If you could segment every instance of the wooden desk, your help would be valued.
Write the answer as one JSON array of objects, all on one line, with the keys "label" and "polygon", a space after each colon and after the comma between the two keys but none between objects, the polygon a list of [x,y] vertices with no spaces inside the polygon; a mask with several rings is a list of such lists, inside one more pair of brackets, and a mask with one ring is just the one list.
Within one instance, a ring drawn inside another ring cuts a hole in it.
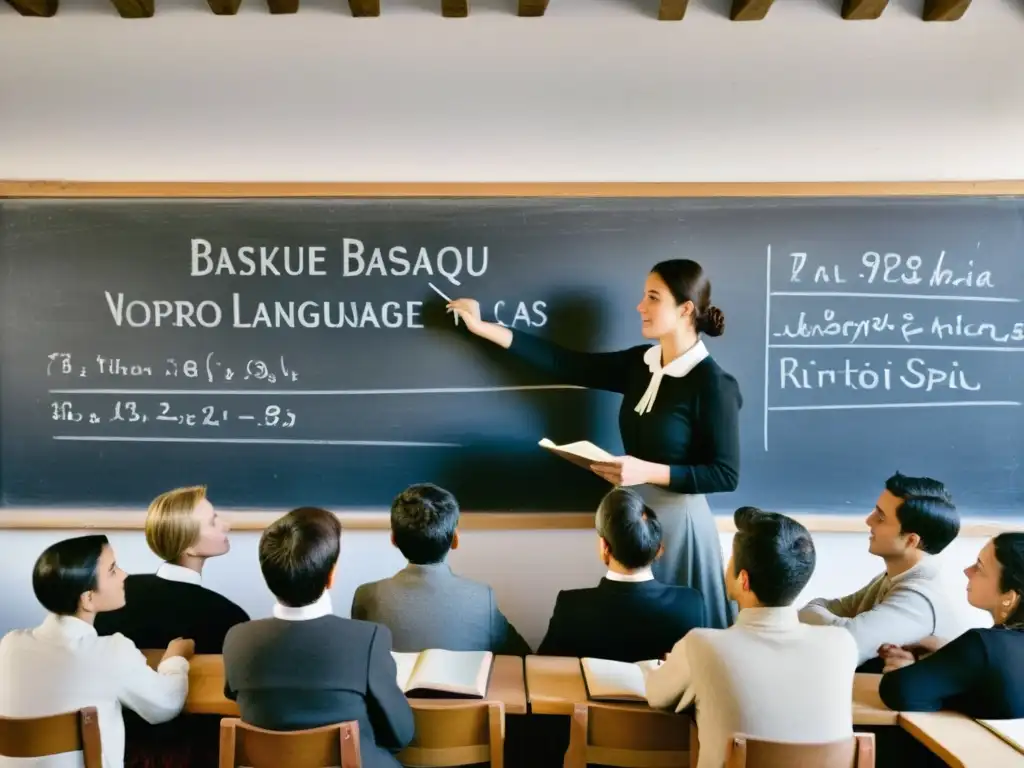
[{"label": "wooden desk", "polygon": [[1024,755],[986,727],[965,716],[950,712],[932,713],[900,713],[899,720],[901,727],[923,744],[952,768],[1021,768],[1024,764]]},{"label": "wooden desk", "polygon": [[[535,714],[562,715],[571,715],[575,703],[588,701],[578,658],[530,656],[526,659],[526,683],[531,711]],[[898,713],[888,709],[881,701],[877,691],[881,675],[857,674],[855,678],[852,692],[853,702],[853,721],[855,725],[898,725]],[[626,707],[646,707],[646,704],[622,704]]]},{"label": "wooden desk", "polygon": [[[222,655],[195,655],[190,662],[189,689],[185,707],[186,712],[239,717],[238,704],[224,697],[224,671]],[[504,704],[506,714],[527,714],[527,701],[522,658],[513,656],[496,656],[485,701],[499,701]],[[410,698],[410,706],[419,709],[438,709],[466,703],[467,699],[430,699]],[[162,650],[148,650],[144,652],[150,666],[155,668],[163,654]]]}]

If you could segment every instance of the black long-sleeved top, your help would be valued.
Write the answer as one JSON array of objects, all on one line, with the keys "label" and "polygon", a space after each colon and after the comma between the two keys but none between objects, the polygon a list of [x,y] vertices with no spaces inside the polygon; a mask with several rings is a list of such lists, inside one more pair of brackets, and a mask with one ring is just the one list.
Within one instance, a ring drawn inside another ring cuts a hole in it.
[{"label": "black long-sleeved top", "polygon": [[892,710],[929,712],[943,710],[956,711],[973,718],[1008,719],[1024,717],[1024,630],[999,628],[971,629],[929,656],[906,667],[884,674],[878,690],[883,701]]},{"label": "black long-sleeved top", "polygon": [[515,330],[509,350],[528,363],[567,384],[621,393],[624,397],[619,414],[619,428],[625,452],[637,459],[670,466],[669,490],[686,494],[698,494],[733,491],[738,485],[740,465],[739,416],[742,398],[737,381],[708,356],[683,377],[664,376],[652,410],[642,415],[633,410],[650,384],[652,373],[643,358],[649,344],[608,353],[589,353],[570,350],[536,336]]}]

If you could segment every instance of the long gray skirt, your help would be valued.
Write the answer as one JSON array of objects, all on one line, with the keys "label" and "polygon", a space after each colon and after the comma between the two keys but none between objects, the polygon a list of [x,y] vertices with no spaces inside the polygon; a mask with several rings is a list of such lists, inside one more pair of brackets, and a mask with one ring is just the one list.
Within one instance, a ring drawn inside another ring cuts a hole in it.
[{"label": "long gray skirt", "polygon": [[708,627],[725,629],[732,625],[736,616],[736,606],[726,595],[722,549],[715,521],[704,495],[679,494],[658,486],[641,485],[631,488],[642,496],[647,506],[654,510],[662,526],[664,552],[652,567],[655,578],[662,583],[694,587],[704,597]]}]

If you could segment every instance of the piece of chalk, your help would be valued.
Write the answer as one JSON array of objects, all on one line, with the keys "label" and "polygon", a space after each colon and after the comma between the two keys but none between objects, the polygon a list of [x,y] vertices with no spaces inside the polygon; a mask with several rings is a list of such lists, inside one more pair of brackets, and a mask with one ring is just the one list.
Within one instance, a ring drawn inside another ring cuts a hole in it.
[{"label": "piece of chalk", "polygon": [[[450,303],[452,300],[439,289],[431,282],[428,282],[428,286],[442,298],[446,301]],[[455,325],[457,326],[459,321],[458,313],[453,311]]]}]

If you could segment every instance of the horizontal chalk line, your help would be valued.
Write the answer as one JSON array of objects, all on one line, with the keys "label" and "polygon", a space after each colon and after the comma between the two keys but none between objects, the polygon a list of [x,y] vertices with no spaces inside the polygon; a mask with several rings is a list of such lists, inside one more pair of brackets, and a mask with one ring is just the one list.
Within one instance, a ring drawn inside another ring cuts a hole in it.
[{"label": "horizontal chalk line", "polygon": [[376,441],[315,439],[269,438],[240,438],[160,437],[99,436],[57,435],[52,439],[62,441],[97,442],[135,442],[158,443],[217,443],[240,444],[284,444],[377,447],[462,447],[457,443],[435,442]]},{"label": "horizontal chalk line", "polygon": [[49,394],[75,395],[80,394],[130,395],[245,395],[282,396],[292,395],[307,396],[352,396],[385,395],[446,394],[462,394],[496,392],[579,389],[585,388],[573,385],[527,385],[521,386],[428,388],[389,389],[314,390],[246,389],[172,389],[150,388],[129,389],[125,388],[62,388],[48,390]]}]

